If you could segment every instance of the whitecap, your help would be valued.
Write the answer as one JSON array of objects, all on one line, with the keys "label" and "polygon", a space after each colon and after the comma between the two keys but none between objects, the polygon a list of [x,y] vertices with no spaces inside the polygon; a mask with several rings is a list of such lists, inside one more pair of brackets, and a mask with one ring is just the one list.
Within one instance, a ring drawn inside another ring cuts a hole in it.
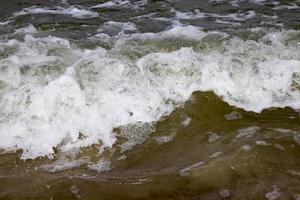
[{"label": "whitecap", "polygon": [[75,6],[65,7],[57,6],[52,8],[48,7],[42,7],[32,6],[34,7],[25,8],[21,11],[16,12],[12,15],[17,16],[19,16],[31,14],[46,14],[65,15],[70,15],[75,18],[83,19],[90,18],[95,18],[99,16],[97,12],[94,12],[90,10],[85,9],[79,6]]}]

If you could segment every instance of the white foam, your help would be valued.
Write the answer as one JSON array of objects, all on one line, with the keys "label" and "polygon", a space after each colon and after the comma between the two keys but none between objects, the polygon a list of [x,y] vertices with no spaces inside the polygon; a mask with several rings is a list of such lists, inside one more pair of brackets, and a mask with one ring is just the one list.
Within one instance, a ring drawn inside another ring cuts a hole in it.
[{"label": "white foam", "polygon": [[247,13],[237,13],[225,15],[215,14],[209,14],[209,16],[217,18],[225,19],[229,19],[235,21],[240,21],[238,22],[245,21],[246,21],[256,16],[256,15],[255,11],[249,10],[251,11],[247,11]]},{"label": "white foam", "polygon": [[[129,130],[146,130],[144,131],[130,131],[123,135],[128,141],[121,146],[124,152],[137,144],[141,144],[146,140],[153,129],[152,123],[169,114],[177,107],[182,105],[191,95],[195,91],[213,91],[230,104],[248,110],[258,112],[266,108],[289,106],[296,109],[300,107],[300,92],[297,88],[300,83],[300,62],[299,47],[296,43],[286,42],[297,35],[297,31],[284,31],[267,34],[258,41],[244,41],[238,38],[224,37],[224,34],[212,33],[205,33],[201,29],[191,26],[180,26],[159,33],[131,34],[120,35],[113,37],[105,36],[114,46],[110,51],[99,47],[93,50],[81,49],[71,44],[68,40],[54,37],[36,38],[29,35],[25,36],[24,41],[11,40],[7,41],[1,40],[1,51],[15,49],[8,56],[0,60],[1,82],[0,99],[0,148],[8,150],[23,149],[22,159],[32,158],[54,154],[53,147],[59,148],[60,151],[68,151],[74,148],[84,147],[97,143],[110,148],[116,139],[112,130],[116,127],[129,127]],[[210,34],[217,35],[225,41],[215,48],[197,49],[186,47],[171,51],[152,46],[156,43],[161,45],[165,40],[176,39],[176,41],[189,40],[196,44],[204,42],[203,38]],[[136,58],[130,58],[123,54],[123,49],[127,53],[133,53],[136,47],[141,52],[146,52]],[[133,46],[142,41],[143,45]],[[80,132],[84,137],[80,138]]]},{"label": "white foam", "polygon": [[192,119],[189,117],[187,117],[181,122],[184,127],[186,127],[191,123]]},{"label": "white foam", "polygon": [[231,196],[230,192],[231,191],[227,189],[223,189],[219,191],[219,195],[223,198],[225,199],[230,197]]},{"label": "white foam", "polygon": [[238,130],[238,135],[237,133],[236,139],[246,139],[254,137],[254,136],[260,129],[261,128],[256,126],[252,126],[250,127],[249,127],[241,129]]},{"label": "white foam", "polygon": [[274,14],[275,15],[264,15],[263,13],[262,17],[270,19],[278,19],[279,17],[278,16]]},{"label": "white foam", "polygon": [[[242,3],[245,2],[249,2],[254,4],[263,5],[267,2],[270,2],[267,0],[233,0],[229,2],[232,6],[239,6],[241,2]],[[275,4],[278,2],[274,1],[271,1],[271,3]]]},{"label": "white foam", "polygon": [[95,171],[99,172],[99,173],[103,172],[108,171],[111,169],[111,165],[110,161],[102,159],[100,160],[96,163],[90,163],[88,166],[89,169]]},{"label": "white foam", "polygon": [[18,28],[20,29],[15,30],[14,34],[32,34],[37,32],[37,30],[34,26],[30,25],[22,28]]},{"label": "white foam", "polygon": [[205,162],[203,161],[199,161],[201,162],[196,163],[185,168],[181,170],[180,171],[180,175],[182,176],[186,176],[195,171],[197,171],[201,169],[205,164]]},{"label": "white foam", "polygon": [[158,144],[162,144],[167,143],[173,140],[176,134],[177,133],[171,133],[170,135],[166,135],[157,137],[154,138]]},{"label": "white foam", "polygon": [[253,147],[249,145],[245,145],[241,147],[240,150],[242,150],[246,152],[250,151],[252,148]]},{"label": "white foam", "polygon": [[89,163],[90,159],[87,157],[83,157],[78,159],[73,159],[61,158],[58,160],[50,164],[45,164],[40,167],[43,170],[47,172],[51,172],[52,173],[66,170],[70,169],[77,168],[85,164]]},{"label": "white foam", "polygon": [[211,132],[210,134],[209,132],[208,141],[210,143],[212,143],[222,138],[223,137],[219,135],[219,134]]},{"label": "white foam", "polygon": [[136,10],[141,9],[148,3],[148,0],[144,0],[134,1],[132,2],[128,0],[113,0],[100,4],[90,7],[93,9],[98,8],[108,8],[119,7],[132,9]]},{"label": "white foam", "polygon": [[65,15],[70,15],[75,18],[83,19],[88,18],[94,18],[99,16],[97,12],[94,12],[90,10],[85,9],[79,6],[75,6],[65,7],[57,6],[53,8],[47,7],[42,7],[32,6],[34,7],[25,8],[21,11],[14,13],[14,16],[19,16],[31,14],[46,14]]},{"label": "white foam", "polygon": [[292,133],[295,134],[293,133],[298,133],[298,132],[293,130],[281,128],[269,128],[269,130],[273,130],[278,132],[286,134]]},{"label": "white foam", "polygon": [[123,31],[136,31],[138,30],[134,23],[130,22],[121,22],[111,21],[107,21],[109,22],[105,22],[98,30],[100,32],[112,30],[117,30],[119,33]]},{"label": "white foam", "polygon": [[175,14],[175,16],[172,22],[174,26],[176,26],[181,25],[181,24],[180,20],[199,19],[203,19],[209,17],[216,18],[215,22],[221,24],[225,24],[233,26],[241,26],[241,22],[246,21],[255,17],[256,15],[255,11],[250,10],[245,13],[235,13],[226,15],[222,15],[214,13],[206,13],[199,11],[201,10],[196,9],[192,12],[182,12],[172,9],[172,12],[176,13]]},{"label": "white foam", "polygon": [[123,6],[131,3],[129,2],[131,1],[125,0],[113,0],[115,1],[110,1],[100,4],[96,5],[90,8],[108,8],[118,6]]},{"label": "white foam", "polygon": [[120,135],[128,140],[124,143],[120,145],[121,149],[121,152],[124,152],[128,150],[131,150],[135,145],[144,143],[149,137],[151,133],[155,130],[155,127],[150,123],[144,123],[138,122],[136,123],[123,126],[120,127],[120,131],[121,131]]},{"label": "white foam", "polygon": [[279,188],[278,188],[275,186],[274,186],[272,191],[265,194],[265,198],[269,200],[278,200],[280,197],[281,196]]},{"label": "white foam", "polygon": [[264,146],[269,146],[270,144],[262,140],[259,140],[255,142],[257,144],[255,145]]},{"label": "white foam", "polygon": [[224,154],[223,152],[216,152],[214,153],[208,157],[212,158],[217,158]]},{"label": "white foam", "polygon": [[215,20],[216,23],[225,24],[229,24],[235,26],[241,26],[241,23],[237,22],[233,22],[225,21],[218,19]]},{"label": "white foam", "polygon": [[242,117],[242,116],[239,112],[235,111],[232,112],[224,115],[224,116],[226,120],[235,120],[243,118]]},{"label": "white foam", "polygon": [[173,9],[172,12],[176,13],[175,14],[175,19],[193,19],[206,18],[208,15],[206,13],[200,12],[200,11],[196,9],[196,10],[193,11],[195,12],[183,12],[177,11]]},{"label": "white foam", "polygon": [[[175,14],[175,19],[179,20],[184,19],[199,19],[209,17],[213,17],[218,19],[216,21],[219,23],[231,23],[235,25],[239,25],[239,23],[230,22],[226,21],[222,21],[225,19],[227,19],[240,22],[248,20],[256,16],[256,15],[255,11],[250,10],[245,13],[235,13],[226,15],[222,15],[214,13],[205,13],[198,10],[197,9],[192,12],[181,12],[173,9],[172,12],[176,13]],[[221,20],[219,19],[224,19],[222,20]]]},{"label": "white foam", "polygon": [[279,5],[271,9],[276,10],[283,10],[287,9],[288,10],[292,10],[299,9],[300,8],[297,4],[293,3],[291,3],[287,5]]},{"label": "white foam", "polygon": [[0,21],[0,26],[5,26],[9,24],[10,23],[12,22],[9,20],[6,21]]}]

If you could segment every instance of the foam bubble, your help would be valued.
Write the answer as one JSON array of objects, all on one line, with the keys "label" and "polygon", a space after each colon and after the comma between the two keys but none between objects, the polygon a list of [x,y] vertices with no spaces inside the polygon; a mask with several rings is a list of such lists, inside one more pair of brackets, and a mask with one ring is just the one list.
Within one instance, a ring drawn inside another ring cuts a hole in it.
[{"label": "foam bubble", "polygon": [[138,30],[134,23],[128,22],[121,22],[111,21],[107,21],[109,22],[105,22],[98,30],[98,31],[103,32],[107,32],[107,31],[111,32],[111,31],[115,32],[120,33],[123,31],[127,31],[134,32]]},{"label": "foam bubble", "polygon": [[[263,5],[267,2],[270,2],[267,0],[246,0],[248,1],[244,0],[233,0],[229,2],[232,6],[238,6],[242,3],[247,2],[253,3],[254,4]],[[270,3],[276,3],[274,4],[278,3],[275,1]]]},{"label": "foam bubble", "polygon": [[12,22],[9,20],[6,21],[0,21],[0,26],[5,26],[9,24],[10,23]]},{"label": "foam bubble", "polygon": [[211,14],[209,15],[216,18],[227,19],[228,19],[236,21],[245,21],[250,19],[256,16],[256,12],[251,10],[246,13],[237,13],[225,15],[215,14]]},{"label": "foam bubble", "polygon": [[232,112],[224,115],[224,116],[226,120],[235,120],[243,118],[242,117],[242,116],[239,112],[235,111]]},{"label": "foam bubble", "polygon": [[218,140],[222,138],[223,137],[216,133],[209,133],[208,139],[208,143],[212,143],[217,141]]},{"label": "foam bubble", "polygon": [[266,199],[271,200],[275,200],[279,199],[281,195],[280,192],[279,188],[278,188],[275,186],[273,186],[273,190],[272,191],[265,194]]},{"label": "foam bubble", "polygon": [[171,133],[170,135],[159,136],[159,137],[154,138],[158,144],[162,144],[167,143],[173,140],[176,134],[175,133]]},{"label": "foam bubble", "polygon": [[173,9],[172,12],[176,13],[175,14],[175,18],[178,19],[194,19],[205,18],[209,15],[206,13],[200,12],[200,11],[196,9],[194,12],[183,12],[177,11]]},{"label": "foam bubble", "polygon": [[217,158],[224,154],[223,152],[216,152],[214,153],[208,157],[212,158]]},{"label": "foam bubble", "polygon": [[[222,15],[214,13],[206,13],[202,12],[197,9],[196,9],[192,12],[181,12],[173,9],[172,12],[176,13],[175,14],[175,20],[179,20],[194,19],[198,19],[210,17],[217,18],[216,21],[218,23],[228,24],[237,25],[242,25],[238,22],[246,21],[255,17],[256,15],[255,11],[250,10],[245,13],[241,12],[242,13],[235,13],[226,15]],[[223,21],[225,20],[230,20],[228,21]]]},{"label": "foam bubble", "polygon": [[110,1],[100,4],[96,5],[90,8],[108,8],[118,6],[124,6],[130,4],[130,1],[126,0],[113,0],[115,1]]},{"label": "foam bubble", "polygon": [[279,5],[273,8],[273,10],[292,10],[299,9],[300,8],[297,4],[293,3],[291,3],[287,5]]},{"label": "foam bubble", "polygon": [[197,171],[201,169],[205,164],[205,162],[203,161],[199,161],[201,162],[196,163],[185,168],[181,170],[180,171],[180,175],[182,176],[186,176],[195,171]]},{"label": "foam bubble", "polygon": [[132,9],[136,10],[139,9],[143,8],[148,2],[148,0],[141,0],[132,2],[128,0],[112,0],[104,3],[99,4],[91,7],[91,8],[95,9],[100,8],[107,8],[120,7]]},{"label": "foam bubble", "polygon": [[191,123],[192,119],[189,117],[187,117],[181,122],[184,127],[186,127]]},{"label": "foam bubble", "polygon": [[111,167],[110,168],[111,163],[109,161],[102,159],[100,160],[96,163],[90,163],[88,166],[89,169],[95,171],[99,172],[99,173],[107,171],[109,171]]},{"label": "foam bubble", "polygon": [[45,164],[40,167],[43,170],[47,172],[51,172],[52,173],[66,170],[74,168],[77,168],[85,164],[89,163],[90,159],[87,157],[83,157],[78,159],[73,159],[61,158],[58,160],[50,164]]},{"label": "foam bubble", "polygon": [[246,139],[254,137],[254,136],[260,129],[261,128],[256,126],[252,126],[250,127],[249,127],[241,129],[238,130],[238,135],[235,137],[238,139]]}]

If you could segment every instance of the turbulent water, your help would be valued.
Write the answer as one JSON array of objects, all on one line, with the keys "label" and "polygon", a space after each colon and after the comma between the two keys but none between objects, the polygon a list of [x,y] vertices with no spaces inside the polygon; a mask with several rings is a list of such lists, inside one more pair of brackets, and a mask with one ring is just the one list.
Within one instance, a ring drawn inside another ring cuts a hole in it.
[{"label": "turbulent water", "polygon": [[96,0],[40,0],[0,1],[0,176],[0,199],[7,199],[115,199],[284,199],[300,200],[300,1],[238,0],[164,0],[160,1],[148,0],[135,1],[123,0],[100,1]]}]

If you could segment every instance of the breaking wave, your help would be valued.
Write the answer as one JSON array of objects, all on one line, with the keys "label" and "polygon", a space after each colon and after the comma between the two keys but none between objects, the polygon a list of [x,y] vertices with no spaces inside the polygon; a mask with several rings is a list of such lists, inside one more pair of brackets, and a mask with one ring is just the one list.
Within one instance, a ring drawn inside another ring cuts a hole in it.
[{"label": "breaking wave", "polygon": [[[88,49],[66,39],[50,36],[42,38],[35,35],[38,30],[23,31],[22,40],[12,39],[0,41],[0,72],[0,148],[6,150],[23,149],[22,159],[30,159],[54,154],[53,146],[64,151],[97,143],[110,148],[116,140],[113,128],[130,124],[155,122],[172,112],[175,108],[184,104],[194,91],[212,91],[230,104],[248,111],[260,112],[264,109],[272,107],[290,107],[296,109],[300,109],[300,31],[269,31],[265,29],[247,30],[253,34],[260,36],[256,40],[244,39],[219,32],[205,32],[201,29],[193,26],[179,26],[157,33],[120,34],[112,37],[104,34],[99,34],[87,39],[94,43],[105,42],[105,48],[100,45]],[[22,34],[21,30],[14,34]]]}]

